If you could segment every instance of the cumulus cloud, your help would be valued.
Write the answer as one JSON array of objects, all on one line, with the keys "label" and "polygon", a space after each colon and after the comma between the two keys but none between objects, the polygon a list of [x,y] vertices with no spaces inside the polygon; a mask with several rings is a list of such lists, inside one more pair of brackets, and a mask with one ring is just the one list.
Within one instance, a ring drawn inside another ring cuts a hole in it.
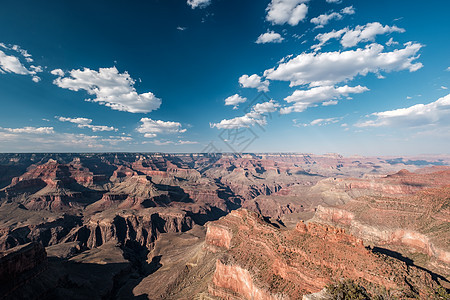
[{"label": "cumulus cloud", "polygon": [[[386,25],[384,26],[377,22],[373,22],[365,25],[358,25],[353,29],[345,28],[337,31],[335,30],[331,31],[331,32],[319,34],[314,38],[320,42],[310,48],[317,50],[320,50],[323,45],[327,42],[332,39],[339,39],[342,46],[346,48],[352,47],[357,45],[358,43],[363,42],[374,41],[376,36],[379,35],[397,32],[403,33],[405,30],[396,26],[390,26]],[[398,42],[394,42],[392,38],[385,44],[388,46],[398,44]]]},{"label": "cumulus cloud", "polygon": [[54,132],[54,128],[52,127],[33,127],[13,128],[1,128],[0,126],[0,130],[1,130],[12,133],[19,133],[38,134],[53,134]]},{"label": "cumulus cloud", "polygon": [[311,45],[311,49],[318,50],[320,50],[323,45],[327,42],[332,39],[340,39],[341,37],[348,29],[343,29],[336,31],[337,30],[333,30],[330,32],[318,34],[314,39],[319,41],[319,43],[312,46]]},{"label": "cumulus cloud", "polygon": [[348,30],[343,36],[341,40],[341,44],[345,47],[352,47],[356,45],[361,42],[374,41],[375,36],[378,35],[395,32],[403,33],[405,30],[396,26],[387,26],[389,25],[382,26],[379,22],[374,22],[361,26],[357,26],[352,30]]},{"label": "cumulus cloud", "polygon": [[57,76],[63,77],[65,74],[63,70],[61,69],[55,69],[49,72],[52,73],[50,74]]},{"label": "cumulus cloud", "polygon": [[284,39],[280,34],[273,31],[269,31],[265,33],[260,35],[257,39],[255,43],[259,44],[274,43],[281,43]]},{"label": "cumulus cloud", "polygon": [[237,109],[239,104],[247,101],[247,98],[243,97],[242,98],[239,94],[235,94],[225,99],[225,105],[230,105],[234,106],[233,109]]},{"label": "cumulus cloud", "polygon": [[218,123],[211,123],[210,126],[211,128],[224,129],[237,129],[247,127],[251,127],[255,125],[263,126],[267,124],[267,114],[277,111],[280,106],[278,103],[272,100],[266,102],[257,104],[252,107],[251,111],[243,116],[238,117],[231,119],[225,119]]},{"label": "cumulus cloud", "polygon": [[187,4],[193,9],[198,8],[203,8],[209,6],[211,2],[211,0],[187,0]]},{"label": "cumulus cloud", "polygon": [[372,113],[371,116],[375,117],[375,120],[369,120],[360,122],[354,125],[360,127],[379,127],[383,126],[398,127],[415,127],[427,125],[449,125],[450,115],[450,93],[434,102],[427,104],[419,104],[404,108],[388,111]]},{"label": "cumulus cloud", "polygon": [[76,118],[60,117],[54,117],[57,119],[62,122],[68,122],[72,123],[77,124],[77,127],[82,128],[88,128],[95,132],[112,131],[116,131],[119,130],[115,128],[110,126],[98,125],[93,125],[91,124],[93,120],[91,119],[80,117]]},{"label": "cumulus cloud", "polygon": [[316,28],[321,28],[328,24],[329,22],[330,21],[334,19],[339,20],[343,18],[343,15],[350,15],[355,13],[353,6],[350,6],[343,9],[342,9],[340,13],[337,12],[333,12],[328,14],[322,14],[317,17],[311,18],[310,22],[316,25]]},{"label": "cumulus cloud", "polygon": [[71,70],[66,77],[60,76],[61,72],[53,70],[59,77],[54,80],[54,84],[60,87],[75,91],[84,90],[96,98],[85,100],[95,102],[108,107],[114,110],[125,111],[133,113],[147,113],[159,108],[161,104],[161,99],[157,98],[154,94],[150,92],[138,94],[134,86],[135,82],[127,72],[120,73],[115,66],[111,68],[101,68],[97,71],[86,68],[82,70],[78,69]]},{"label": "cumulus cloud", "polygon": [[266,9],[267,13],[266,20],[275,24],[281,25],[287,23],[293,26],[298,25],[299,22],[305,19],[308,9],[307,5],[304,3],[308,0],[272,0]]},{"label": "cumulus cloud", "polygon": [[[26,50],[22,49],[17,45],[6,45],[0,42],[0,47],[5,50],[0,50],[0,74],[12,73],[22,75],[31,75],[34,82],[38,82],[42,79],[36,75],[44,70],[41,66],[30,65],[33,60],[30,55]],[[22,61],[25,60],[25,62]]]},{"label": "cumulus cloud", "polygon": [[418,58],[417,53],[421,48],[422,44],[408,42],[404,44],[405,48],[399,49],[389,52],[383,52],[384,46],[377,44],[372,44],[365,47],[354,50],[319,53],[303,53],[285,62],[280,64],[276,67],[265,71],[264,76],[268,79],[273,80],[290,81],[290,86],[295,86],[308,84],[312,86],[332,85],[343,81],[350,80],[359,75],[365,76],[369,73],[373,73],[377,74],[381,71],[389,72],[393,71],[408,70],[412,72],[416,71],[423,66],[420,62],[412,62]]},{"label": "cumulus cloud", "polygon": [[347,85],[339,87],[329,86],[325,86],[315,87],[308,90],[297,90],[293,92],[293,94],[285,98],[284,100],[289,103],[294,103],[291,107],[283,108],[283,114],[294,112],[302,112],[309,107],[313,106],[317,106],[318,103],[322,103],[324,106],[337,104],[337,99],[339,99],[350,94],[355,94],[362,93],[369,90],[368,88],[360,85],[354,87],[350,87]]},{"label": "cumulus cloud", "polygon": [[326,0],[327,3],[334,3],[338,4],[342,2],[342,0]]},{"label": "cumulus cloud", "polygon": [[255,88],[259,91],[269,92],[268,86],[270,85],[269,81],[267,80],[262,81],[262,79],[259,75],[255,74],[248,76],[246,73],[239,78],[239,82],[242,87],[247,88]]},{"label": "cumulus cloud", "polygon": [[143,118],[139,121],[142,123],[137,129],[138,132],[144,134],[144,137],[149,138],[153,138],[160,134],[171,134],[182,133],[186,132],[186,129],[183,129],[181,124],[178,122],[167,121],[157,120],[153,120],[149,118]]}]

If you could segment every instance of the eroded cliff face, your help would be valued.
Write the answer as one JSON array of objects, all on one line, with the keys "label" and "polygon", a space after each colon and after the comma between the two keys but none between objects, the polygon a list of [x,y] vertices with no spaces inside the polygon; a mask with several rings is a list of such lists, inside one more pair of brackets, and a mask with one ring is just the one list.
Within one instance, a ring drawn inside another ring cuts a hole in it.
[{"label": "eroded cliff face", "polygon": [[450,275],[450,242],[448,237],[450,211],[448,207],[450,200],[450,188],[444,187],[435,189],[426,189],[408,197],[404,195],[400,198],[372,197],[362,197],[351,201],[344,205],[336,207],[328,207],[318,206],[313,221],[336,225],[346,229],[352,234],[365,241],[366,244],[398,251],[407,256],[413,256],[417,253],[425,254],[428,258],[417,263],[440,274]]},{"label": "eroded cliff face", "polygon": [[300,222],[294,230],[278,229],[267,223],[259,216],[244,209],[240,209],[213,223],[209,223],[206,237],[207,249],[221,256],[217,261],[212,283],[209,289],[209,293],[224,299],[234,299],[234,294],[246,299],[295,299],[300,296],[321,291],[326,285],[344,278],[355,280],[372,292],[375,293],[385,287],[398,297],[407,297],[415,293],[421,297],[431,296],[431,288],[438,286],[428,273],[397,260],[374,253],[364,247],[361,240],[349,234],[345,230],[328,225],[311,222],[307,223]]},{"label": "eroded cliff face", "polygon": [[21,245],[10,249],[0,254],[0,297],[6,299],[11,298],[17,289],[26,284],[26,282],[36,277],[41,273],[44,272],[48,265],[46,252],[42,244],[36,242],[32,242],[27,244]]},{"label": "eroded cliff face", "polygon": [[214,296],[224,299],[231,299],[230,291],[232,291],[246,299],[276,300],[287,299],[287,298],[280,295],[275,295],[265,290],[258,287],[254,282],[251,274],[248,270],[244,269],[237,265],[228,265],[224,264],[219,260],[217,260],[213,280],[214,286],[210,286],[209,293]]},{"label": "eroded cliff face", "polygon": [[171,210],[145,209],[140,211],[126,210],[118,212],[108,211],[94,215],[85,223],[81,226],[73,229],[65,239],[66,242],[77,241],[87,248],[94,248],[112,241],[122,245],[138,245],[145,248],[151,248],[153,243],[161,233],[172,232],[182,232],[191,229],[193,225],[192,219],[184,212],[173,209]]}]

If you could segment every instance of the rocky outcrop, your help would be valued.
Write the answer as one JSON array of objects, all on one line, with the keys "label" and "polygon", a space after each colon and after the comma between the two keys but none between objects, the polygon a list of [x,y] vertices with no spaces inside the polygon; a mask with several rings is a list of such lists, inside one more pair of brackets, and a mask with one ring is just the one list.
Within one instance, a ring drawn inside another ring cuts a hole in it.
[{"label": "rocky outcrop", "polygon": [[209,223],[206,238],[207,245],[218,255],[223,254],[217,262],[212,284],[209,288],[209,293],[224,299],[232,299],[237,295],[245,299],[296,299],[301,296],[319,292],[328,284],[344,279],[355,280],[373,295],[384,288],[390,290],[390,294],[401,298],[415,295],[425,298],[429,297],[438,286],[428,273],[398,260],[374,253],[364,247],[361,240],[336,227],[312,222],[306,223],[300,222],[294,230],[280,230],[267,223],[258,215],[243,209],[240,209],[213,223]]},{"label": "rocky outcrop", "polygon": [[105,243],[113,241],[122,245],[136,245],[147,248],[151,248],[153,243],[161,233],[170,232],[181,232],[189,230],[193,225],[193,221],[185,212],[174,210],[167,210],[145,209],[139,211],[129,210],[125,210],[117,212],[111,211],[96,214],[89,219],[83,226],[75,228],[69,233],[65,241],[77,241],[87,248],[94,248],[100,246]]},{"label": "rocky outcrop", "polygon": [[224,264],[219,260],[217,260],[215,272],[213,278],[213,282],[214,286],[210,286],[209,293],[214,296],[224,299],[229,299],[230,295],[228,291],[232,291],[246,299],[276,300],[287,299],[287,298],[280,295],[274,295],[267,291],[258,287],[254,282],[252,276],[249,271],[236,265],[228,265]]},{"label": "rocky outcrop", "polygon": [[63,215],[52,220],[51,218],[45,221],[41,221],[37,223],[23,224],[14,227],[10,226],[6,227],[0,229],[0,251],[4,251],[17,246],[32,242],[37,242],[42,243],[45,247],[57,244],[62,242],[73,228],[81,226],[82,222],[81,217],[67,215]]}]

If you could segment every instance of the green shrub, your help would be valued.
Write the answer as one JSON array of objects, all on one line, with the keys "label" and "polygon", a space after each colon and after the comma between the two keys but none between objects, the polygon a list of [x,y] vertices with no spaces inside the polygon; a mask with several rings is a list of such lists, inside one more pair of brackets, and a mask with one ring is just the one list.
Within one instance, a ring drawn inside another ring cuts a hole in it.
[{"label": "green shrub", "polygon": [[327,286],[327,290],[328,294],[331,299],[342,300],[371,300],[367,293],[365,289],[353,281],[351,280],[347,280],[338,283]]}]

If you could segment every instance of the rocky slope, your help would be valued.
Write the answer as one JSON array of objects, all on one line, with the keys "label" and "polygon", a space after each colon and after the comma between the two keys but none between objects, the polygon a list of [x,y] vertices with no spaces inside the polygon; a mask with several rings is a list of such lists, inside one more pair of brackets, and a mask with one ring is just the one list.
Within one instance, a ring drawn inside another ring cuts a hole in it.
[{"label": "rocky slope", "polygon": [[314,219],[315,221],[339,226],[347,229],[353,234],[361,238],[368,244],[397,251],[410,258],[416,263],[426,268],[448,277],[450,273],[450,240],[449,236],[450,226],[450,168],[434,168],[413,173],[403,171],[374,180],[346,180],[346,191],[353,196],[347,203],[331,207],[318,206]]}]

